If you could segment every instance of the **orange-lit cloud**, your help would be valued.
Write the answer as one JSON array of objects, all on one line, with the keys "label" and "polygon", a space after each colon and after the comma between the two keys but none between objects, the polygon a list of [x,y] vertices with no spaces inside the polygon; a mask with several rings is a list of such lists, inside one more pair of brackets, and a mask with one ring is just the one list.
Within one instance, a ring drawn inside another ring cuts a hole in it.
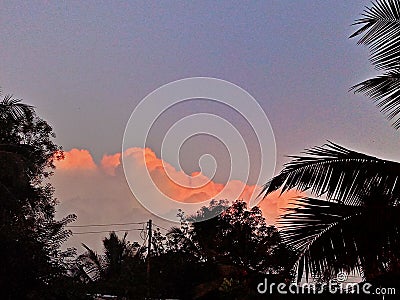
[{"label": "orange-lit cloud", "polygon": [[121,154],[119,153],[117,153],[113,155],[104,155],[101,161],[101,166],[106,173],[110,175],[115,176],[115,170],[121,163]]},{"label": "orange-lit cloud", "polygon": [[55,163],[57,169],[66,170],[95,170],[97,167],[89,151],[84,149],[78,149],[74,148],[69,151],[64,152],[65,158]]},{"label": "orange-lit cloud", "polygon": [[[88,150],[73,149],[65,152],[65,159],[56,163],[57,168],[54,176],[51,180],[55,188],[55,195],[60,203],[57,208],[57,215],[59,219],[72,212],[79,217],[74,225],[109,223],[145,222],[150,218],[163,227],[168,228],[177,224],[158,218],[147,211],[134,196],[126,183],[122,170],[120,153],[104,155],[98,166],[94,162],[92,156]],[[205,185],[199,188],[189,189],[190,185],[197,186],[209,178],[197,172],[187,176],[162,160],[150,149],[132,148],[125,152],[133,158],[132,166],[136,168],[138,181],[145,175],[146,167],[159,188],[178,201],[189,203],[196,203],[213,198],[223,189],[227,190],[225,199],[231,200],[242,199],[248,202],[255,189],[257,195],[260,187],[252,185],[247,185],[240,181],[236,180],[223,184],[210,181]],[[281,195],[277,192],[272,193],[258,204],[268,224],[275,224],[283,209],[289,206],[292,199],[300,195],[295,191],[290,191]],[[81,244],[83,242],[92,248],[102,250],[101,239],[98,234],[88,234],[86,235],[73,235],[64,246],[67,247],[76,247],[79,251],[83,251]],[[130,231],[128,237],[133,240],[140,239],[138,231]],[[177,184],[168,177],[167,173],[175,179],[177,178],[189,187],[183,187]],[[133,228],[132,225],[113,228],[117,230]],[[87,231],[87,227],[80,230],[74,228],[74,232]],[[237,195],[237,190],[242,191],[239,197],[228,195]],[[176,211],[171,211],[172,218],[176,215]],[[185,211],[186,215],[194,212]],[[143,150],[145,155],[145,161],[143,157]],[[167,206],[165,210],[171,210]]]},{"label": "orange-lit cloud", "polygon": [[[225,198],[231,201],[239,199],[249,202],[258,192],[261,187],[254,185],[249,185],[237,180],[230,181],[225,184],[214,182],[199,172],[194,172],[189,176],[180,170],[176,170],[173,166],[157,157],[156,153],[149,148],[131,148],[126,150],[125,154],[127,158],[133,160],[132,166],[138,171],[137,179],[146,175],[141,172],[149,172],[151,178],[159,190],[165,195],[178,202],[191,203],[199,203],[207,200],[216,199],[223,189]],[[87,150],[73,149],[65,152],[65,160],[57,162],[56,167],[61,172],[65,170],[69,171],[74,170],[78,173],[87,170],[97,170],[96,173],[105,175],[101,179],[97,178],[96,188],[108,186],[98,181],[103,180],[111,180],[110,176],[114,177],[118,174],[117,169],[121,167],[121,153],[117,153],[109,155],[104,155],[98,167],[96,165],[89,151]],[[259,203],[259,205],[267,219],[268,223],[275,223],[278,217],[283,213],[285,208],[289,206],[289,202],[300,195],[300,193],[292,190],[281,195],[278,191],[272,193]],[[113,190],[115,197],[119,197],[118,191]],[[101,191],[106,194],[109,191]]]},{"label": "orange-lit cloud", "polygon": [[[177,170],[171,165],[156,156],[155,152],[148,148],[131,148],[125,151],[127,158],[132,157],[140,168],[144,165],[149,173],[151,178],[156,186],[163,194],[172,199],[179,202],[192,203],[198,203],[216,198],[224,189],[226,197],[238,198],[248,200],[252,195],[256,186],[249,186],[238,180],[230,181],[226,184],[218,183],[211,180],[200,172],[194,172],[189,176],[181,170]],[[227,199],[231,201],[236,199]]]},{"label": "orange-lit cloud", "polygon": [[300,197],[305,196],[305,194],[296,190],[290,190],[282,194],[281,195],[279,190],[270,194],[263,200],[259,203],[259,207],[263,212],[264,217],[267,219],[268,223],[276,223],[281,215],[285,213],[285,209],[294,206],[293,203],[295,199]]}]

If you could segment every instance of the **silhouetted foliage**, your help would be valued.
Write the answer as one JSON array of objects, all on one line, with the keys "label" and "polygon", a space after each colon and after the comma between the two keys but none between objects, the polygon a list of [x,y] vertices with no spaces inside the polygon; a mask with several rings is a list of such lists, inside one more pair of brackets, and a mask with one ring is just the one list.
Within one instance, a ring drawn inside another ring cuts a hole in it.
[{"label": "silhouetted foliage", "polygon": [[348,149],[333,143],[329,143],[323,147],[316,147],[306,151],[304,156],[292,156],[293,160],[285,165],[282,171],[265,185],[263,190],[264,196],[280,188],[284,191],[293,188],[327,198],[321,200],[307,197],[296,200],[297,208],[288,210],[280,222],[283,226],[282,233],[285,242],[299,251],[298,272],[299,280],[304,271],[308,274],[312,273],[317,276],[332,276],[340,271],[359,270],[367,280],[388,272],[398,272],[400,265],[396,262],[400,256],[399,237],[400,222],[398,218],[400,167],[399,163],[380,159]]},{"label": "silhouetted foliage", "polygon": [[[276,279],[283,281],[291,278],[290,270],[294,254],[281,242],[279,233],[275,227],[267,225],[258,206],[248,210],[245,201],[236,201],[229,207],[227,201],[212,201],[208,207],[203,207],[194,215],[187,217],[181,212],[181,227],[172,228],[164,241],[164,249],[170,249],[159,255],[160,273],[159,285],[155,288],[159,294],[163,281],[170,281],[170,293],[173,288],[175,297],[221,297],[233,292],[227,288],[227,283],[238,283],[235,292],[236,296],[251,294],[256,292],[255,282],[263,275],[276,275]],[[208,216],[218,216],[208,220]],[[163,263],[163,258],[168,258]],[[152,256],[152,261],[156,260]]]},{"label": "silhouetted foliage", "polygon": [[145,249],[136,242],[132,243],[126,239],[127,233],[120,240],[115,232],[111,232],[109,236],[103,239],[104,250],[104,254],[98,254],[83,243],[86,252],[78,257],[73,272],[74,277],[87,285],[88,291],[92,294],[110,294],[133,299],[145,296],[146,287],[145,284],[145,273],[146,267],[144,261],[144,253]]},{"label": "silhouetted foliage", "polygon": [[[291,156],[292,160],[286,164],[279,174],[266,183],[262,192],[264,196],[279,189],[283,191],[294,188],[303,191],[307,191],[321,199],[306,197],[294,200],[298,207],[288,210],[280,222],[283,226],[282,231],[283,240],[298,251],[299,258],[296,265],[299,281],[305,270],[306,276],[310,274],[327,279],[341,271],[359,271],[367,280],[375,281],[382,276],[396,278],[400,272],[400,222],[398,217],[400,197],[400,163],[385,160],[351,150],[331,142],[324,146],[311,148],[302,155]],[[362,92],[371,97],[389,118],[397,118],[400,110],[400,87],[399,83],[400,61],[400,3],[396,0],[378,0],[365,10],[362,18],[356,21],[355,25],[363,25],[350,37],[361,36],[359,43],[367,45],[371,52],[371,62],[377,68],[386,71],[383,76],[365,81],[353,87],[355,92]],[[400,121],[396,119],[394,128],[400,128]]]},{"label": "silhouetted foliage", "polygon": [[370,60],[376,69],[384,71],[382,75],[364,81],[352,87],[355,93],[362,93],[372,99],[389,120],[395,119],[393,125],[396,129],[400,129],[400,121],[399,117],[400,109],[400,6],[398,0],[376,0],[371,6],[366,8],[363,14],[363,17],[357,20],[354,25],[361,25],[361,28],[356,31],[351,37],[361,36],[357,44],[367,45],[370,51]]},{"label": "silhouetted foliage", "polygon": [[53,196],[53,187],[43,181],[51,175],[54,159],[62,158],[61,148],[53,143],[54,134],[49,124],[37,116],[32,106],[23,104],[8,95],[0,103],[0,229],[0,254],[3,259],[0,271],[0,290],[4,298],[17,299],[46,297],[55,292],[52,286],[56,280],[65,275],[69,267],[68,260],[73,254],[73,250],[61,251],[60,246],[69,237],[70,232],[64,229],[64,226],[75,219],[75,215],[70,215],[59,221],[54,219],[56,201]]},{"label": "silhouetted foliage", "polygon": [[[187,217],[180,210],[181,226],[172,228],[165,236],[159,228],[153,231],[152,248],[150,254],[147,251],[144,240],[142,248],[137,242],[131,243],[124,237],[120,238],[113,232],[103,240],[104,252],[100,255],[85,245],[86,252],[77,258],[75,266],[72,270],[73,277],[85,287],[87,295],[109,294],[128,299],[161,298],[198,299],[213,299],[231,297],[238,299],[250,299],[257,296],[257,284],[267,276],[275,282],[283,282],[292,279],[290,271],[294,254],[281,241],[279,233],[275,227],[267,225],[258,206],[248,210],[244,201],[235,201],[230,207],[228,201],[212,201],[210,206],[201,208],[195,215]],[[205,216],[214,215],[221,212],[217,217],[199,222]]]}]

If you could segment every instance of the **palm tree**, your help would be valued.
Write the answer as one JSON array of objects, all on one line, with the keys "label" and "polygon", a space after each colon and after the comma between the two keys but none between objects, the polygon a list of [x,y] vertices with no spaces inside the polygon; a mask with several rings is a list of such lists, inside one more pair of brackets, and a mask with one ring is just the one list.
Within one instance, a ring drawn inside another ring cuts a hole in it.
[{"label": "palm tree", "polygon": [[[25,118],[32,114],[33,110],[33,106],[27,104],[21,103],[22,99],[16,99],[11,95],[5,95],[3,99],[0,102],[0,119],[5,120],[3,119],[7,119],[14,122],[20,121],[20,120]],[[1,90],[0,92],[0,97],[1,95]]]},{"label": "palm tree", "polygon": [[361,25],[363,26],[350,36],[351,38],[362,35],[357,43],[368,46],[370,53],[370,60],[377,70],[384,71],[381,75],[364,81],[352,87],[352,90],[357,93],[362,93],[370,97],[387,117],[390,120],[394,119],[393,125],[396,129],[400,129],[400,120],[399,116],[400,110],[400,4],[398,0],[377,0],[370,8],[366,8],[362,17],[355,22],[355,25]]},{"label": "palm tree", "polygon": [[111,232],[109,236],[103,239],[104,250],[104,254],[99,254],[84,244],[82,244],[86,251],[86,252],[78,257],[78,269],[76,273],[77,277],[80,277],[86,281],[90,281],[94,282],[100,280],[108,280],[117,277],[121,274],[123,268],[128,262],[132,258],[140,254],[138,243],[131,243],[126,239],[127,233],[120,239],[115,232]]},{"label": "palm tree", "polygon": [[[261,193],[264,197],[270,193],[279,189],[283,192],[293,188],[312,193],[316,198],[307,197],[296,199],[296,207],[288,210],[281,219],[283,239],[298,252],[297,268],[299,281],[305,270],[306,278],[310,273],[319,276],[330,277],[340,271],[352,271],[357,270],[368,280],[376,278],[382,274],[395,273],[400,274],[400,220],[399,216],[400,186],[400,163],[381,159],[345,148],[345,147],[329,142],[321,147],[316,147],[306,150],[303,155],[291,156],[292,160],[286,164],[279,174],[266,183]],[[400,2],[396,0],[377,0],[370,8],[366,8],[361,19],[356,21],[355,25],[363,25],[350,37],[361,36],[359,43],[369,46],[371,55],[370,60],[377,69],[384,70],[384,74],[357,84],[352,89],[356,92],[361,92],[372,98],[389,119],[396,119],[393,125],[396,129],[400,128]]]},{"label": "palm tree", "polygon": [[99,254],[83,243],[86,252],[78,257],[75,265],[72,271],[72,276],[79,281],[84,283],[89,290],[94,294],[112,294],[120,297],[135,298],[140,298],[145,295],[145,272],[146,268],[143,256],[145,249],[136,242],[131,243],[126,239],[127,233],[120,239],[115,232],[111,232],[108,237],[103,238],[104,253]]},{"label": "palm tree", "polygon": [[[8,161],[10,161],[17,165],[22,166],[22,156],[24,148],[28,148],[27,151],[32,151],[32,149],[27,146],[29,145],[24,145],[13,143],[11,136],[15,129],[13,129],[26,121],[26,120],[34,115],[34,110],[33,106],[27,104],[21,103],[21,99],[16,99],[11,95],[5,95],[3,99],[0,102],[0,153],[3,157],[12,158]],[[0,98],[1,96],[1,89],[0,91]]]},{"label": "palm tree", "polygon": [[309,150],[302,156],[295,156],[292,161],[285,165],[281,173],[269,181],[264,187],[263,193],[266,195],[280,188],[284,191],[294,188],[303,191],[307,191],[324,199],[317,199],[308,197],[297,199],[297,208],[289,209],[280,222],[283,226],[282,232],[284,241],[296,249],[299,255],[298,266],[298,278],[302,277],[304,268],[307,276],[310,272],[317,275],[332,275],[343,270],[349,272],[358,269],[368,280],[393,269],[393,257],[400,257],[400,217],[398,219],[400,194],[400,163],[388,161],[347,149],[334,143],[329,143],[322,147],[316,147]]},{"label": "palm tree", "polygon": [[[26,162],[28,157],[27,153],[33,152],[33,148],[28,145],[20,142],[20,135],[15,134],[27,120],[34,116],[34,107],[20,102],[23,100],[13,98],[13,96],[8,94],[4,96],[0,103],[0,165],[4,172],[4,176],[0,176],[0,194],[3,193],[11,198],[15,198],[14,194],[11,191],[10,187],[7,187],[6,182],[14,184],[10,186],[20,184],[27,178],[22,178],[23,170],[28,167]],[[0,89],[0,97],[3,95]]]}]

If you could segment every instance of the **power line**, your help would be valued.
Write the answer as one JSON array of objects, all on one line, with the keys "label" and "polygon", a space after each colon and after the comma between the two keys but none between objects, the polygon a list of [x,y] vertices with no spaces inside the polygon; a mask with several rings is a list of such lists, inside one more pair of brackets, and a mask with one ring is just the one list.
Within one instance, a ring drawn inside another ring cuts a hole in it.
[{"label": "power line", "polygon": [[[99,227],[119,226],[130,225],[140,225],[144,226],[140,229],[129,229],[111,230],[113,229],[108,230],[94,231],[76,232],[72,232],[74,235],[87,234],[105,233],[114,232],[138,231],[141,231],[140,236],[143,240],[147,240],[148,234],[143,235],[143,233],[148,233],[148,230],[146,230],[145,225],[149,222],[128,222],[126,223],[118,223],[100,224],[96,224],[74,225],[68,225],[64,227],[69,228],[78,228]],[[169,231],[169,229],[153,223],[154,226],[158,228],[162,229],[166,231]]]},{"label": "power line", "polygon": [[76,228],[93,227],[100,227],[115,226],[130,225],[134,225],[143,224],[147,222],[131,222],[127,223],[119,223],[101,224],[95,224],[77,225],[68,225],[64,227],[71,228]]},{"label": "power line", "polygon": [[140,231],[143,229],[138,229],[134,228],[136,229],[127,229],[115,230],[99,231],[94,231],[78,232],[72,232],[73,235],[88,234],[102,233],[119,232],[123,232],[136,231]]},{"label": "power line", "polygon": [[153,224],[153,225],[164,230],[169,231],[171,231],[167,229],[154,223]]},{"label": "power line", "polygon": [[[147,240],[148,235],[145,227],[145,223],[143,223],[142,226],[142,230],[139,235],[140,235],[141,239],[145,241]],[[144,233],[144,238],[143,236]]]},{"label": "power line", "polygon": [[143,243],[141,247],[142,249],[145,245],[148,237],[148,235],[147,233],[143,239],[141,235],[142,235],[142,231],[140,234],[140,235],[143,241]]}]

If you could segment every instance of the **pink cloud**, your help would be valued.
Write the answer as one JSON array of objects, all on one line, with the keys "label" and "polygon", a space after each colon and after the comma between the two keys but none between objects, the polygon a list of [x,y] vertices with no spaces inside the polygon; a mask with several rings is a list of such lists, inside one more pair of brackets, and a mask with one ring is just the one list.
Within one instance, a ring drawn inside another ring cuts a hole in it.
[{"label": "pink cloud", "polygon": [[285,209],[294,206],[293,203],[295,199],[306,195],[300,191],[294,190],[290,190],[282,194],[279,190],[270,194],[263,200],[259,204],[259,206],[262,211],[264,216],[268,222],[275,224],[278,220],[281,215],[285,213]]},{"label": "pink cloud", "polygon": [[[144,222],[151,218],[163,227],[168,228],[176,224],[158,218],[147,211],[134,196],[127,185],[122,169],[120,153],[105,155],[97,166],[88,150],[80,149],[73,149],[65,152],[65,159],[56,163],[57,168],[52,179],[55,189],[55,193],[60,203],[56,208],[59,219],[70,213],[74,213],[79,217],[74,225],[108,223]],[[178,170],[158,157],[151,149],[131,148],[126,153],[131,155],[133,168],[135,166],[137,180],[144,176],[144,172],[148,172],[161,190],[180,202],[194,204],[208,199],[212,199],[224,188],[226,192],[224,199],[231,200],[242,199],[248,202],[255,192],[257,196],[260,186],[249,185],[237,180],[230,181],[224,184],[211,181],[201,173],[195,172],[189,176]],[[275,224],[283,210],[290,205],[291,200],[301,194],[296,191],[289,191],[281,195],[277,191],[271,194],[259,203],[268,224]],[[75,235],[68,240],[64,247],[75,247],[81,251],[81,243],[84,242],[91,247],[101,250],[101,234],[89,234],[87,235]],[[133,231],[129,233],[131,239],[140,239],[139,231]],[[171,213],[171,217],[176,215],[175,210],[168,207],[163,208]],[[181,186],[170,179],[168,175],[178,180],[186,186]],[[113,228],[117,230],[134,227],[133,225]],[[80,230],[74,228],[74,232],[87,231],[87,227]],[[184,211],[189,214],[195,211]],[[98,230],[97,227],[89,230]],[[210,181],[202,186],[200,184]],[[145,155],[145,161],[143,157],[143,151]],[[197,188],[189,188],[193,185]],[[157,193],[153,194],[157,198]]]},{"label": "pink cloud", "polygon": [[[194,172],[189,176],[180,170],[176,170],[173,166],[159,158],[151,148],[130,148],[125,151],[127,157],[133,160],[133,167],[138,170],[138,173],[148,171],[154,183],[161,192],[176,201],[186,203],[197,203],[216,198],[224,189],[224,198],[233,201],[237,198],[248,202],[257,195],[261,186],[250,185],[238,180],[233,180],[224,184],[215,182],[211,180],[199,172]],[[82,149],[73,149],[65,152],[65,160],[56,163],[57,168],[59,172],[68,171],[76,171],[77,173],[87,170],[95,170],[105,175],[101,180],[107,180],[110,176],[115,177],[121,167],[121,153],[108,154],[104,154],[98,168],[95,163],[89,151]],[[297,191],[292,190],[280,195],[279,191],[271,194],[259,203],[259,205],[263,212],[269,223],[275,223],[279,216],[284,212],[284,208],[288,207],[290,201],[301,194]],[[99,182],[95,186],[98,188],[106,185]],[[113,191],[116,197],[118,197],[118,191]],[[138,179],[145,174],[137,174]],[[122,177],[122,171],[118,174]],[[109,191],[103,191],[104,194]]]},{"label": "pink cloud", "polygon": [[104,171],[108,174],[114,176],[116,175],[115,171],[117,167],[121,164],[121,155],[120,153],[116,153],[113,155],[103,155],[103,157],[101,161],[101,166]]},{"label": "pink cloud", "polygon": [[66,170],[95,170],[97,167],[89,151],[84,149],[78,149],[74,148],[69,151],[65,151],[64,154],[65,158],[55,163],[57,169]]}]

